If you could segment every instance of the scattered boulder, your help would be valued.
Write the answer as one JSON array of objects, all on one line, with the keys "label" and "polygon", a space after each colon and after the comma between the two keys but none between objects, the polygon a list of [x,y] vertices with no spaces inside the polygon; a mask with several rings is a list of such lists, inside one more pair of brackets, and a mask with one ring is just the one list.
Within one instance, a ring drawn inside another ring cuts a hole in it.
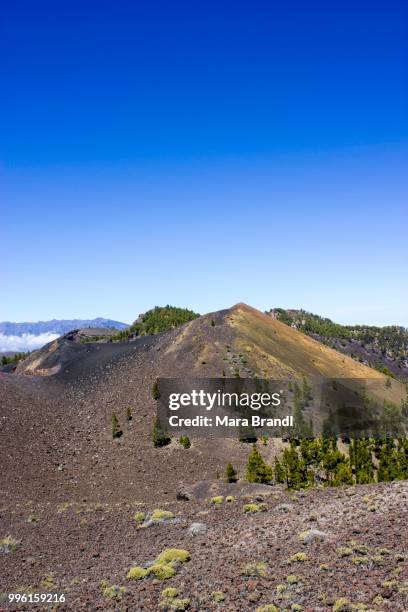
[{"label": "scattered boulder", "polygon": [[326,540],[329,535],[325,532],[321,531],[317,529],[310,529],[299,534],[299,538],[303,544],[310,544],[318,542],[322,542]]},{"label": "scattered boulder", "polygon": [[193,536],[197,536],[205,534],[207,531],[207,526],[203,523],[197,522],[193,522],[195,523],[192,523],[188,530],[189,535]]},{"label": "scattered boulder", "polygon": [[192,495],[188,491],[182,490],[180,491],[178,491],[176,495],[176,499],[179,501],[189,501],[192,499]]}]

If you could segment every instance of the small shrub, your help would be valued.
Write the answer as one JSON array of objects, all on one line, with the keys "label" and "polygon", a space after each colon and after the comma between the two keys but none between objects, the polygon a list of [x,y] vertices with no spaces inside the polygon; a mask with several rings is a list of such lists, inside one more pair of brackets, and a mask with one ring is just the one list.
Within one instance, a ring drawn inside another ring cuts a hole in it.
[{"label": "small shrub", "polygon": [[261,561],[256,562],[250,562],[245,564],[243,568],[243,574],[247,576],[254,576],[265,577],[267,572],[267,568],[265,563]]},{"label": "small shrub", "polygon": [[353,554],[353,549],[348,547],[339,547],[336,549],[336,553],[341,557],[345,557],[349,556]]},{"label": "small shrub", "polygon": [[210,499],[210,503],[213,504],[222,504],[224,501],[224,497],[222,496],[215,496]]},{"label": "small shrub", "polygon": [[187,449],[191,447],[191,442],[188,436],[186,435],[184,435],[180,437],[179,442],[183,448]]},{"label": "small shrub", "polygon": [[223,592],[219,591],[214,591],[213,593],[212,591],[212,596],[213,600],[217,603],[220,603],[224,601],[225,599],[225,595]]},{"label": "small shrub", "polygon": [[173,599],[165,599],[159,604],[160,606],[171,610],[174,612],[181,612],[187,610],[191,604],[191,600],[188,598],[180,599],[182,598],[175,598]]},{"label": "small shrub", "polygon": [[126,416],[127,422],[128,422],[132,421],[133,415],[132,417],[132,412],[130,407],[128,407],[126,411]]},{"label": "small shrub", "polygon": [[148,570],[144,568],[138,566],[134,566],[136,567],[131,568],[128,573],[126,577],[129,580],[138,580],[142,579],[146,577],[148,573]]},{"label": "small shrub", "polygon": [[151,521],[159,521],[168,520],[174,518],[174,514],[170,511],[158,509],[155,509],[151,515],[150,518]]},{"label": "small shrub", "polygon": [[165,598],[173,598],[177,597],[178,593],[177,589],[173,587],[168,587],[162,591],[161,596]]},{"label": "small shrub", "polygon": [[279,612],[279,610],[275,605],[271,604],[267,604],[261,606],[256,609],[256,612]]},{"label": "small shrub", "polygon": [[303,552],[300,552],[296,553],[289,558],[288,561],[289,564],[297,562],[304,562],[309,560],[307,559],[309,559],[307,554]]},{"label": "small shrub", "polygon": [[39,520],[40,519],[36,516],[31,514],[28,517],[27,522],[32,523],[37,523]]},{"label": "small shrub", "polygon": [[111,417],[112,431],[112,435],[113,439],[121,437],[123,433],[120,427],[119,422],[117,416],[115,412],[113,412]]},{"label": "small shrub", "polygon": [[126,591],[125,587],[121,587],[114,585],[110,586],[105,582],[107,581],[103,581],[101,584],[103,597],[110,599],[114,599],[120,601]]},{"label": "small shrub", "polygon": [[190,560],[190,553],[186,550],[173,548],[175,549],[165,549],[157,558],[156,562],[161,564],[165,564],[175,562],[184,563]]},{"label": "small shrub", "polygon": [[356,565],[361,565],[368,564],[369,560],[370,560],[369,557],[365,556],[353,556],[351,559],[352,563]]},{"label": "small shrub", "polygon": [[146,517],[146,515],[144,512],[140,511],[139,511],[135,513],[134,517],[133,517],[137,524],[139,524],[143,523]]},{"label": "small shrub", "polygon": [[248,514],[266,511],[266,505],[261,503],[250,503],[243,506],[243,512],[246,513],[250,513]]},{"label": "small shrub", "polygon": [[287,579],[288,584],[293,585],[298,584],[301,580],[299,576],[293,574],[289,574],[291,575],[288,575],[286,581]]},{"label": "small shrub", "polygon": [[332,608],[333,612],[348,612],[350,609],[350,603],[348,599],[343,597],[335,601]]},{"label": "small shrub", "polygon": [[393,589],[398,586],[398,581],[394,579],[392,580],[387,580],[383,582],[382,583],[382,587],[387,588]]},{"label": "small shrub", "polygon": [[369,550],[368,546],[359,543],[352,539],[349,543],[350,547],[352,547],[354,551],[355,552],[359,553],[361,555],[367,555],[369,551]]},{"label": "small shrub", "polygon": [[370,561],[376,566],[383,566],[384,564],[384,560],[382,556],[380,555],[375,555],[370,557]]},{"label": "small shrub", "polygon": [[228,503],[235,502],[236,500],[236,498],[234,496],[230,495],[226,497],[225,500]]},{"label": "small shrub", "polygon": [[166,580],[171,578],[176,575],[176,571],[171,564],[154,563],[153,565],[148,568],[148,574],[152,573],[160,580]]}]

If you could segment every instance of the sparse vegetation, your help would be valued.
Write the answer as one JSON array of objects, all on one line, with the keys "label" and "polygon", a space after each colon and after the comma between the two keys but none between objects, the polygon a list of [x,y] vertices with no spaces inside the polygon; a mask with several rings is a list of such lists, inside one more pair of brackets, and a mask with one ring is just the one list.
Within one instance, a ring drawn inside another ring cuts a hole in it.
[{"label": "sparse vegetation", "polygon": [[329,319],[302,310],[290,311],[275,307],[272,312],[276,318],[289,326],[293,327],[306,334],[313,337],[338,350],[346,352],[347,346],[352,346],[349,350],[350,356],[360,361],[367,360],[367,364],[383,373],[389,377],[396,377],[390,369],[389,365],[393,362],[395,371],[402,375],[402,369],[408,367],[408,330],[399,326],[391,326],[381,327],[362,325],[339,325]]},{"label": "sparse vegetation", "polygon": [[175,564],[179,563],[180,564],[189,561],[190,557],[190,553],[183,549],[166,549],[161,553],[160,553],[154,562],[146,568],[136,566],[130,569],[127,575],[127,580],[140,580],[145,578],[152,574],[159,580],[166,580],[171,578],[176,575]]}]

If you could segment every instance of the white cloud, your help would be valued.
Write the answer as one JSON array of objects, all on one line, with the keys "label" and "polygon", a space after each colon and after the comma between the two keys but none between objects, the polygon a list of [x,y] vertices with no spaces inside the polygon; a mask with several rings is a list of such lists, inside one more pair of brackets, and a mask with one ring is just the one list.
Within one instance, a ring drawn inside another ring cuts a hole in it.
[{"label": "white cloud", "polygon": [[0,352],[9,351],[30,351],[41,347],[59,337],[59,334],[48,332],[37,335],[35,335],[26,333],[21,336],[0,334]]}]

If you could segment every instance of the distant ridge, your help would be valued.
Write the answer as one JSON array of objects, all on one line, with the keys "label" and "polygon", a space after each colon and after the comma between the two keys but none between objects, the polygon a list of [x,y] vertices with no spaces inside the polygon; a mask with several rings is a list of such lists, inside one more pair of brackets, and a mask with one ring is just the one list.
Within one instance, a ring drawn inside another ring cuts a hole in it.
[{"label": "distant ridge", "polygon": [[120,330],[127,328],[128,324],[109,319],[99,317],[94,319],[82,319],[60,320],[54,319],[49,321],[29,322],[14,323],[12,322],[0,322],[0,334],[8,336],[22,336],[25,334],[38,335],[46,333],[50,333],[62,335],[74,329],[83,328],[114,328]]}]

